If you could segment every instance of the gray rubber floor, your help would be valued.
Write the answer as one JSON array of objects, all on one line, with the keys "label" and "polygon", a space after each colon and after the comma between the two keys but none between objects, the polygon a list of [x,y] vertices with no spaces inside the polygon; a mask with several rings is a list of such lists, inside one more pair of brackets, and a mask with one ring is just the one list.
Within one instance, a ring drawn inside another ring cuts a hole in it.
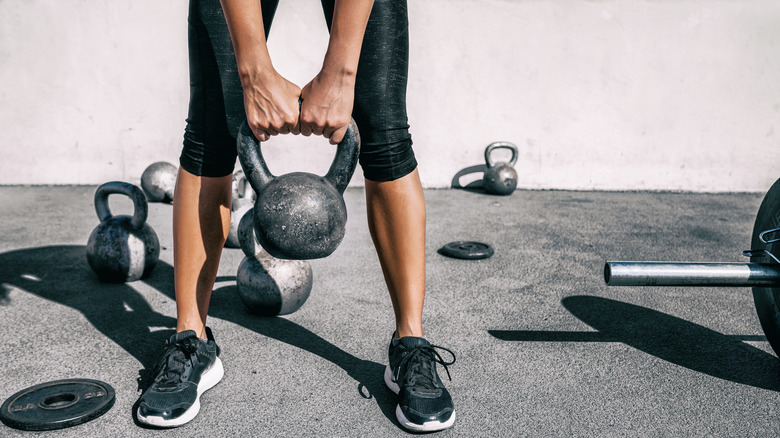
[{"label": "gray rubber floor", "polygon": [[[424,323],[430,341],[454,350],[458,361],[450,367],[452,381],[438,368],[455,400],[458,418],[454,427],[439,436],[778,436],[780,432],[780,363],[763,336],[748,288],[607,288],[601,276],[605,260],[747,261],[739,252],[748,248],[755,215],[763,194],[711,194],[518,191],[506,198],[462,190],[426,190],[428,209],[428,286]],[[161,241],[161,258],[150,279],[120,285],[98,283],[85,261],[85,243],[98,221],[93,208],[94,187],[0,187],[0,400],[37,383],[66,378],[89,378],[105,381],[116,389],[116,404],[107,414],[86,424],[34,436],[256,436],[377,437],[406,435],[394,419],[395,397],[381,380],[393,324],[390,302],[366,226],[363,190],[351,189],[345,194],[350,216],[345,241],[331,258],[313,261],[314,287],[310,298],[298,312],[284,317],[262,318],[248,314],[236,293],[234,276],[243,254],[237,249],[225,249],[212,303],[210,324],[221,347],[226,373],[221,383],[203,395],[200,415],[188,425],[172,430],[149,430],[134,424],[131,410],[138,397],[138,372],[153,365],[174,325],[172,270],[171,205],[151,204],[149,221]],[[484,261],[447,259],[435,251],[454,240],[476,240],[493,244],[496,255]],[[110,198],[114,214],[129,214],[130,206],[119,196]],[[1,425],[0,436],[32,436]]]}]

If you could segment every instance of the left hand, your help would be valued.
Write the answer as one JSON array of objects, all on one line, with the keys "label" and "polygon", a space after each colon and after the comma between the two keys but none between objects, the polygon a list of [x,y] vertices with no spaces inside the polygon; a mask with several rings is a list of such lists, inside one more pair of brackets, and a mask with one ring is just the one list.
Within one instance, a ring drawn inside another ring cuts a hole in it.
[{"label": "left hand", "polygon": [[301,90],[302,105],[299,120],[301,134],[308,136],[312,134],[321,135],[329,139],[330,143],[334,145],[340,143],[344,136],[350,121],[354,100],[354,86],[355,82],[354,75],[330,73],[323,70]]}]

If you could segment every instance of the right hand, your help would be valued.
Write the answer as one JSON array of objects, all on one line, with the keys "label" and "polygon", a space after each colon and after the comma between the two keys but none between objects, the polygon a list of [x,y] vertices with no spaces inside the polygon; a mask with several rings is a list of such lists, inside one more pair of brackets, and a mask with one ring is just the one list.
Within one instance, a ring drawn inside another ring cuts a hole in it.
[{"label": "right hand", "polygon": [[243,94],[247,123],[256,138],[261,142],[269,140],[271,136],[290,133],[300,134],[298,123],[299,115],[299,99],[301,92],[300,88],[277,73],[273,68],[265,72],[255,72],[242,78]]},{"label": "right hand", "polygon": [[354,76],[338,73],[334,74],[323,69],[313,80],[302,89],[301,96],[303,100],[300,118],[300,131],[305,137],[312,134],[321,135],[329,139],[331,144],[335,145],[341,142],[350,123],[354,100]]}]

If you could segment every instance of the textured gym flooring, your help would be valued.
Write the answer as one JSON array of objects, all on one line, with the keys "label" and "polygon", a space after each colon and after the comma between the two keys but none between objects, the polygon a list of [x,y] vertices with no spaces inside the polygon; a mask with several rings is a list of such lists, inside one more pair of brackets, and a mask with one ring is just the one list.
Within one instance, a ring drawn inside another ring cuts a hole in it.
[{"label": "textured gym flooring", "polygon": [[[424,323],[430,341],[454,350],[458,361],[450,367],[452,381],[438,368],[454,399],[458,417],[454,427],[438,436],[780,436],[780,363],[764,338],[748,288],[605,287],[602,273],[605,260],[748,261],[739,252],[748,248],[754,220],[763,194],[714,194],[611,192],[518,191],[506,198],[465,190],[428,190],[428,284]],[[226,373],[221,383],[203,395],[200,415],[188,425],[172,430],[148,430],[133,423],[132,408],[138,397],[138,372],[153,365],[174,325],[172,269],[171,205],[151,203],[149,221],[161,240],[161,258],[149,279],[112,286],[98,282],[86,263],[85,244],[98,220],[93,207],[94,186],[69,187],[0,187],[0,401],[29,386],[57,379],[88,378],[108,382],[116,391],[116,404],[108,413],[86,424],[34,436],[213,436],[378,437],[407,435],[394,420],[395,398],[382,380],[393,323],[390,303],[367,229],[363,189],[350,189],[345,193],[350,217],[344,242],[331,257],[313,261],[314,285],[310,298],[298,312],[284,317],[262,318],[248,314],[236,293],[234,275],[244,253],[237,249],[225,249],[210,311],[210,324],[221,347]],[[496,254],[488,260],[466,261],[439,256],[436,249],[456,239],[492,243]],[[114,214],[130,214],[131,206],[116,194],[109,199]],[[30,436],[0,424],[0,437]]]}]

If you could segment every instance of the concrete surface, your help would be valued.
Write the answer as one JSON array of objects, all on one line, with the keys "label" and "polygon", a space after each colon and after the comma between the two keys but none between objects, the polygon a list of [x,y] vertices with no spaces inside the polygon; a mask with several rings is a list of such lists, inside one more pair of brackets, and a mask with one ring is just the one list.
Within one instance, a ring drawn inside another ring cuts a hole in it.
[{"label": "concrete surface", "polygon": [[[409,0],[410,63],[408,97],[409,119],[425,186],[444,188],[457,170],[482,162],[483,149],[492,141],[512,141],[520,147],[519,187],[539,189],[762,191],[777,177],[778,117],[780,110],[780,2],[773,0]],[[179,157],[189,94],[187,50],[187,0],[112,2],[97,0],[3,0],[0,15],[0,138],[4,160],[0,160],[0,184],[98,184],[115,178],[136,183],[143,170],[155,160],[175,161]],[[281,0],[268,42],[276,70],[303,88],[320,70],[327,43],[327,32],[319,0]],[[288,145],[306,141],[290,138],[268,154],[273,163],[288,163],[294,169],[328,161],[321,141],[296,155]],[[359,174],[352,185],[363,184]]]},{"label": "concrete surface", "polygon": [[[449,437],[582,436],[777,436],[780,432],[780,364],[762,335],[749,290],[729,288],[606,288],[601,277],[604,260],[683,260],[742,261],[762,193],[714,194],[615,192],[520,191],[509,197],[487,196],[476,191],[428,189],[428,290],[424,322],[430,341],[451,349],[458,355],[447,384],[454,398],[459,418],[453,428],[436,435]],[[406,435],[394,420],[395,396],[383,385],[382,376],[392,324],[390,304],[365,223],[365,205],[361,188],[345,193],[350,216],[345,240],[333,256],[313,262],[314,288],[307,304],[288,317],[261,318],[248,315],[236,294],[233,277],[242,255],[240,250],[225,250],[211,308],[210,324],[222,349],[226,373],[222,382],[203,396],[201,413],[193,422],[174,430],[147,430],[134,424],[130,410],[136,401],[138,371],[152,366],[174,324],[170,205],[151,204],[149,221],[162,242],[161,260],[150,278],[125,285],[100,284],[86,264],[84,244],[97,222],[92,203],[95,187],[0,187],[0,334],[0,400],[28,386],[51,380],[78,377],[102,380],[116,388],[116,406],[93,422],[59,431],[34,434],[44,436],[245,436],[386,437]],[[494,257],[480,261],[452,260],[435,253],[446,242],[466,239],[494,244]],[[130,213],[126,202],[118,195],[109,199],[115,214]],[[1,437],[33,436],[0,425]]]}]

